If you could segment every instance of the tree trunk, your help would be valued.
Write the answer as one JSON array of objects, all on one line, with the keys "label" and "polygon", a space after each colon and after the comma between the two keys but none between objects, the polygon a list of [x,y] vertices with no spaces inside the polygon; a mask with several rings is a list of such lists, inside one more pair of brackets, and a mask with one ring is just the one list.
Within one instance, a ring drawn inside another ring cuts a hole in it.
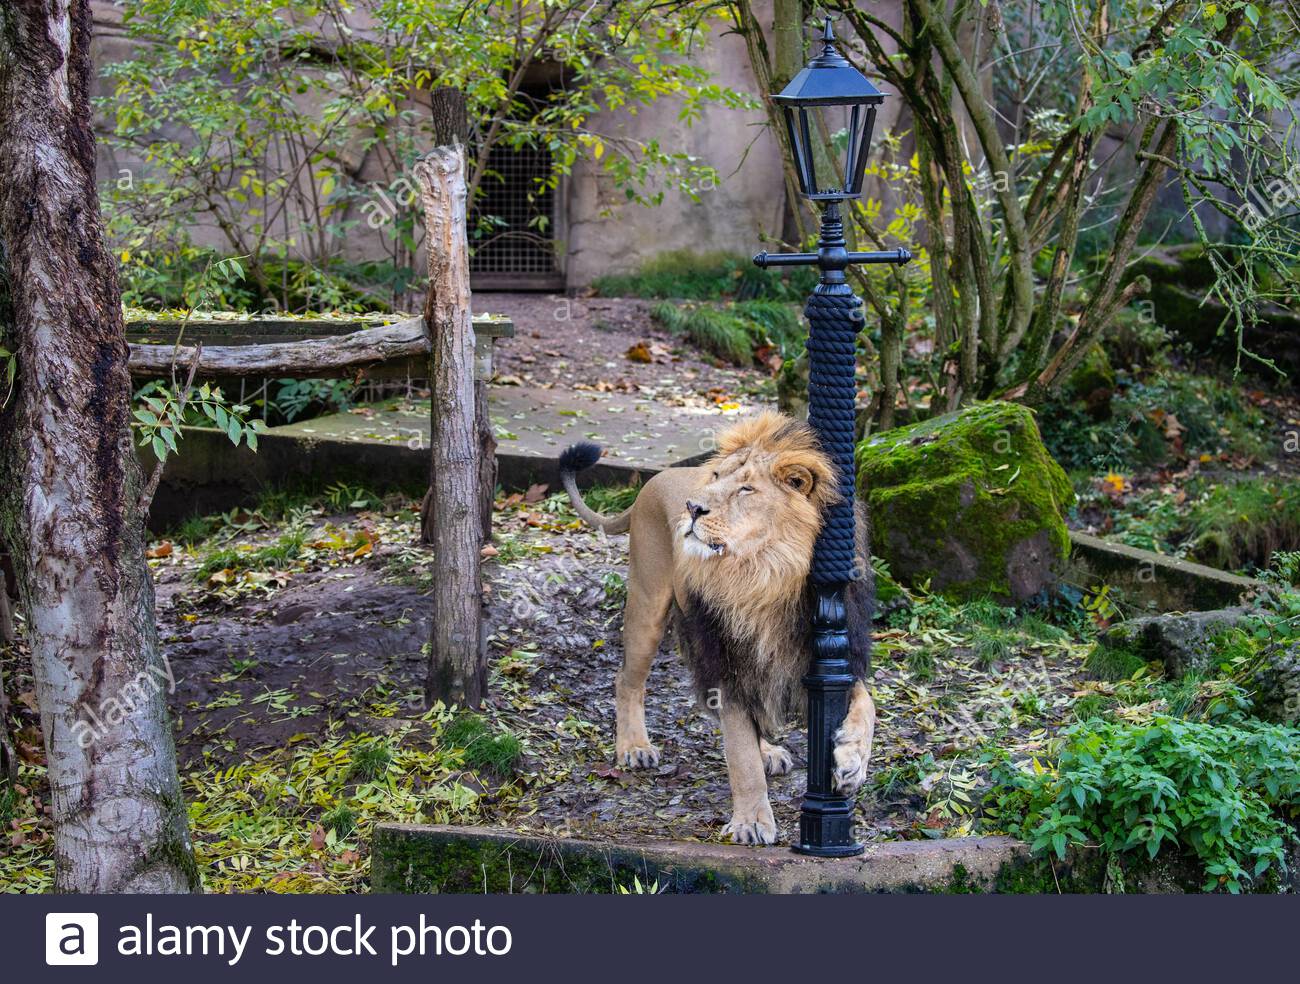
[{"label": "tree trunk", "polygon": [[463,147],[458,145],[439,147],[415,166],[424,211],[430,280],[424,320],[430,333],[433,477],[430,504],[436,568],[430,666],[426,689],[429,699],[478,708],[486,690],[485,638],[482,630],[480,560],[481,542],[479,436],[475,420],[474,335],[471,317]]},{"label": "tree trunk", "polygon": [[0,415],[0,536],[11,549],[31,652],[52,794],[56,890],[67,892],[186,892],[200,888],[188,835],[164,690],[171,671],[161,658],[154,615],[154,592],[143,554],[143,519],[136,507],[141,477],[130,434],[130,382],[116,268],[104,245],[95,184],[95,147],[89,108],[91,16],[88,0],[15,0],[0,7],[0,176],[0,233],[10,305],[8,331],[20,367],[13,401]]}]

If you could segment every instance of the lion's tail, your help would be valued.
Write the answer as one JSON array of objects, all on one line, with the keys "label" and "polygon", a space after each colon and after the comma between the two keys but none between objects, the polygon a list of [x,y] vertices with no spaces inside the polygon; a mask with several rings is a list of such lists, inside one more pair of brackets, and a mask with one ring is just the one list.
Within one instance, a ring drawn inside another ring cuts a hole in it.
[{"label": "lion's tail", "polygon": [[582,499],[576,480],[577,474],[595,465],[601,456],[601,448],[594,443],[582,442],[568,447],[561,454],[559,460],[560,478],[574,508],[580,517],[591,526],[610,534],[627,532],[630,527],[631,507],[615,517],[608,517],[594,511]]}]

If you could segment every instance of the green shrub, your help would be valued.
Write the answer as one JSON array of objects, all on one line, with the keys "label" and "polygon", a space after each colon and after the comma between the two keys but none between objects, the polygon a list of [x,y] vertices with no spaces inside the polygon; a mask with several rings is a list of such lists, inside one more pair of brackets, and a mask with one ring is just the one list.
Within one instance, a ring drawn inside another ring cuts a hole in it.
[{"label": "green shrub", "polygon": [[1300,550],[1293,551],[1275,551],[1271,557],[1267,568],[1258,572],[1261,578],[1277,584],[1293,586],[1300,586]]},{"label": "green shrub", "polygon": [[[1097,421],[1083,403],[1058,398],[1043,405],[1037,417],[1044,442],[1055,459],[1065,468],[1109,468],[1119,471],[1160,464],[1173,459],[1180,451],[1185,457],[1230,450],[1237,455],[1260,455],[1266,450],[1269,433],[1268,419],[1246,400],[1240,387],[1211,377],[1167,373],[1141,382],[1123,376],[1111,401],[1111,416]],[[1179,435],[1176,441],[1165,436],[1171,430]],[[1177,428],[1168,428],[1170,416],[1177,421]]]},{"label": "green shrub", "polygon": [[1235,893],[1285,871],[1287,848],[1297,837],[1284,818],[1300,804],[1300,729],[1254,723],[1215,724],[1164,717],[1145,724],[1110,722],[1095,717],[1071,727],[1062,738],[1055,767],[1026,769],[1003,760],[995,766],[987,811],[1001,829],[1029,841],[1034,852],[1052,852],[1063,859],[1069,846],[1096,845],[1112,857],[1141,851],[1152,860],[1163,850],[1194,856],[1203,867],[1206,891],[1222,888]]},{"label": "green shrub", "polygon": [[754,266],[751,257],[719,252],[702,254],[683,250],[661,253],[632,273],[604,275],[593,280],[593,287],[602,296],[711,300],[767,298],[781,300],[803,300],[816,283],[816,274],[809,270],[780,271],[760,269]]}]

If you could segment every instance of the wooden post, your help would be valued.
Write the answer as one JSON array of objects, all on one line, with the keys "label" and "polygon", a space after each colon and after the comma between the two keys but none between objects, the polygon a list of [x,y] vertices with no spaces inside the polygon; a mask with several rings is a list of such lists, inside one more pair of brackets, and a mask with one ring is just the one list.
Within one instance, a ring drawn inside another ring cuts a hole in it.
[{"label": "wooden post", "polygon": [[485,637],[482,629],[480,559],[481,542],[479,434],[477,430],[474,371],[475,340],[470,304],[466,190],[463,147],[458,144],[437,148],[415,166],[424,214],[430,280],[425,315],[431,350],[432,480],[430,508],[436,568],[430,662],[426,691],[429,700],[479,707],[486,689]]}]

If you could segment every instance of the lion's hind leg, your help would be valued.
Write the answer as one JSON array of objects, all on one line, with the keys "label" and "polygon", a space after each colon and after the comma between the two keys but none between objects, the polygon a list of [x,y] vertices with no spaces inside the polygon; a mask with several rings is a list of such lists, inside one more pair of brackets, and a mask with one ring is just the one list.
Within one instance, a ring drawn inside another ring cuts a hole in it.
[{"label": "lion's hind leg", "polygon": [[874,703],[865,685],[860,680],[854,685],[847,714],[835,736],[833,781],[837,791],[849,794],[855,792],[865,780],[873,742],[876,712]]}]

